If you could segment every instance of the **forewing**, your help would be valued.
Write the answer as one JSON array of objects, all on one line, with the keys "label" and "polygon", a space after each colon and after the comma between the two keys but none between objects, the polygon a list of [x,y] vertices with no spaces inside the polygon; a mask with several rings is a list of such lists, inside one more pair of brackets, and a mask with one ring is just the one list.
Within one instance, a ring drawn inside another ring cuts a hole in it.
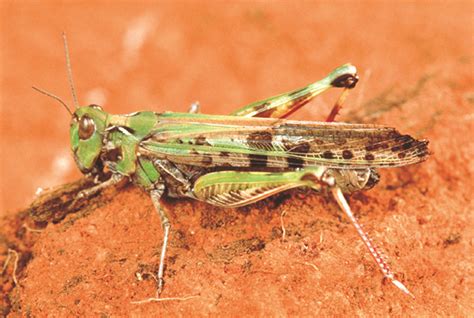
[{"label": "forewing", "polygon": [[154,132],[140,143],[139,150],[140,154],[162,158],[178,163],[206,167],[263,168],[275,168],[279,169],[324,166],[335,168],[352,169],[371,167],[393,167],[413,164],[425,160],[428,154],[427,141],[419,141],[408,135],[402,135],[393,128],[373,125],[295,121],[268,119],[244,118],[229,116],[194,115],[170,113],[164,114]]}]

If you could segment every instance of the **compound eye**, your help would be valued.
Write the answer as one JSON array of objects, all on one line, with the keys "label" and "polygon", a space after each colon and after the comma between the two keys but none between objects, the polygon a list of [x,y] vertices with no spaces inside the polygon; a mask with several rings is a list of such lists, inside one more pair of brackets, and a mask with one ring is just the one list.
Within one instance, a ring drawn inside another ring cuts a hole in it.
[{"label": "compound eye", "polygon": [[79,138],[82,140],[86,140],[88,139],[94,134],[95,130],[95,125],[93,119],[91,118],[86,114],[80,118],[79,125]]}]

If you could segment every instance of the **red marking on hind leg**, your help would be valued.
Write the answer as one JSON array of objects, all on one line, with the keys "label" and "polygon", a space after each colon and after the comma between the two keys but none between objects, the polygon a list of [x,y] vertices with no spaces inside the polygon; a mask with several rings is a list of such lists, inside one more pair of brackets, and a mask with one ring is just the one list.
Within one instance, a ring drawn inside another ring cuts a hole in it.
[{"label": "red marking on hind leg", "polygon": [[333,107],[331,111],[326,120],[326,122],[333,122],[335,121],[335,117],[337,116],[339,112],[342,108],[342,106],[336,103]]}]

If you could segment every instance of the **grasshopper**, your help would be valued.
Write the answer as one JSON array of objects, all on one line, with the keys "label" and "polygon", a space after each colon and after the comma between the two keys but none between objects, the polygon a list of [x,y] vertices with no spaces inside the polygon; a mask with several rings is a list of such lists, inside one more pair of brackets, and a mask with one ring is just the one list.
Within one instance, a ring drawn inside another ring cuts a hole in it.
[{"label": "grasshopper", "polygon": [[[344,196],[353,192],[370,189],[379,181],[378,168],[391,168],[414,164],[424,161],[428,156],[428,141],[415,139],[386,126],[333,122],[350,88],[354,88],[358,80],[356,68],[349,63],[338,67],[321,80],[299,89],[250,104],[227,116],[199,114],[199,104],[193,104],[189,113],[141,111],[123,115],[109,114],[97,105],[79,106],[74,88],[66,38],[64,37],[68,75],[75,107],[74,112],[57,96],[41,90],[37,90],[60,101],[72,117],[70,127],[70,142],[75,161],[81,172],[89,177],[101,178],[105,175],[111,175],[107,180],[80,192],[77,198],[86,198],[105,188],[119,183],[131,182],[149,193],[154,206],[160,217],[163,233],[163,240],[157,277],[157,292],[158,298],[163,288],[164,267],[171,224],[166,212],[160,203],[161,197],[190,198],[218,206],[234,208],[250,204],[286,190],[303,187],[319,191],[330,191],[341,208],[347,215],[385,277],[405,293],[411,295],[410,291],[396,278],[386,263],[382,254],[374,245],[353,214]],[[332,87],[343,88],[343,92],[325,122],[288,120],[284,119],[317,96]]]}]

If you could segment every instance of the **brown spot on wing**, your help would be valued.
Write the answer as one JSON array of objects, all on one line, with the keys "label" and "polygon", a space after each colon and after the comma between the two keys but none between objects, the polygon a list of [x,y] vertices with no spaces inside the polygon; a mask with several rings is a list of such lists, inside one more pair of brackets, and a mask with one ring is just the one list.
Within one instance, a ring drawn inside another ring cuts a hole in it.
[{"label": "brown spot on wing", "polygon": [[365,160],[370,161],[374,160],[375,158],[373,154],[369,153],[368,152],[365,156]]},{"label": "brown spot on wing", "polygon": [[336,139],[334,142],[335,144],[340,146],[346,144],[347,142],[347,140],[343,138],[339,139]]},{"label": "brown spot on wing", "polygon": [[202,159],[202,163],[207,166],[211,165],[213,161],[212,156],[208,155],[204,155]]},{"label": "brown spot on wing", "polygon": [[251,154],[249,155],[250,167],[257,168],[259,168],[266,167],[268,162],[268,157],[265,155],[261,155]]},{"label": "brown spot on wing", "polygon": [[325,151],[322,155],[323,158],[328,159],[334,159],[335,157],[334,153],[330,151]]},{"label": "brown spot on wing", "polygon": [[204,136],[201,135],[199,136],[195,139],[195,144],[198,145],[210,145],[209,143]]},{"label": "brown spot on wing", "polygon": [[377,150],[379,147],[379,145],[377,144],[370,144],[366,146],[365,148],[366,152],[367,150],[368,152]]},{"label": "brown spot on wing", "polygon": [[308,142],[304,142],[302,143],[295,144],[287,143],[285,146],[288,152],[291,153],[306,154],[310,151],[311,147],[311,146]]},{"label": "brown spot on wing", "polygon": [[302,168],[304,165],[304,160],[300,158],[294,157],[288,157],[287,160],[289,169],[290,168]]},{"label": "brown spot on wing", "polygon": [[402,147],[404,150],[410,149],[413,145],[413,141],[410,141],[405,143],[402,145]]},{"label": "brown spot on wing", "polygon": [[258,131],[251,133],[247,138],[247,143],[250,147],[258,149],[262,149],[262,144],[270,144],[273,138],[273,135],[268,131]]},{"label": "brown spot on wing", "polygon": [[352,152],[353,151],[348,150],[344,150],[342,153],[342,156],[343,158],[348,160],[353,158],[354,156]]}]

